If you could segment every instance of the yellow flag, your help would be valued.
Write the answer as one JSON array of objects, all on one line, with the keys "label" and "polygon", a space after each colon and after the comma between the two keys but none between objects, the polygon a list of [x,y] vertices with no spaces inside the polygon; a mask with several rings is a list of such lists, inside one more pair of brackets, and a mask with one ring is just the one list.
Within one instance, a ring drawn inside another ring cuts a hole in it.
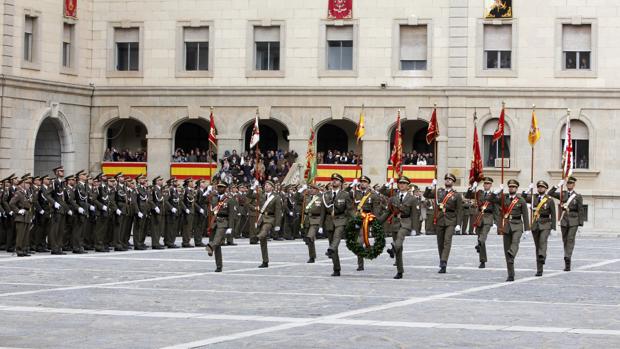
[{"label": "yellow flag", "polygon": [[538,127],[538,125],[535,112],[533,110],[532,113],[531,124],[528,136],[528,140],[531,146],[533,147],[539,139],[540,137],[540,130]]},{"label": "yellow flag", "polygon": [[361,140],[365,133],[365,129],[364,112],[362,111],[360,115],[359,123],[355,132],[356,137],[358,142]]}]

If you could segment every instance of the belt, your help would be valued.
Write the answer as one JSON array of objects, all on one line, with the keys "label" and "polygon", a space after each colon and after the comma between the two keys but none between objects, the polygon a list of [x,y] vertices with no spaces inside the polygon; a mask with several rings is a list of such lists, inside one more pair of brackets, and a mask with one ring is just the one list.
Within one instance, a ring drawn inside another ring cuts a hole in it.
[{"label": "belt", "polygon": [[456,211],[454,210],[447,210],[444,212],[450,212],[454,213]]},{"label": "belt", "polygon": [[577,213],[580,211],[578,210],[571,210],[568,212],[573,212]]},{"label": "belt", "polygon": [[319,217],[322,215],[318,214],[310,214],[310,216],[315,217]]},{"label": "belt", "polygon": [[226,215],[222,215],[218,214],[217,217],[220,218],[227,218],[230,216]]},{"label": "belt", "polygon": [[543,218],[547,219],[552,217],[551,216],[551,215],[541,215],[538,217]]},{"label": "belt", "polygon": [[401,220],[403,218],[410,218],[410,215],[400,215]]},{"label": "belt", "polygon": [[514,220],[521,219],[521,215],[515,215],[517,216],[509,215],[509,219],[512,220]]},{"label": "belt", "polygon": [[487,209],[487,210],[482,211],[485,213],[493,213],[493,210],[491,210]]}]

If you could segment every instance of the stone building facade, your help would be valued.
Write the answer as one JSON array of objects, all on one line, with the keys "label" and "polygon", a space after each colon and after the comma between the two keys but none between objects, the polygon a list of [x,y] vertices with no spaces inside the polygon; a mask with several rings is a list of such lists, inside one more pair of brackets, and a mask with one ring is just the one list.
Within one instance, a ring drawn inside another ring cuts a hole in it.
[{"label": "stone building facade", "polygon": [[[353,151],[355,125],[364,104],[367,132],[362,145],[364,172],[375,181],[384,181],[390,150],[390,138],[399,109],[405,130],[410,136],[425,128],[436,103],[439,118],[438,173],[453,172],[462,188],[467,179],[476,112],[487,174],[499,179],[493,146],[485,143],[505,102],[510,154],[506,178],[518,178],[524,187],[530,182],[531,149],[526,140],[534,103],[543,137],[536,146],[535,179],[559,181],[563,130],[568,108],[578,149],[578,190],[586,196],[589,230],[616,232],[614,218],[620,219],[620,187],[613,182],[620,163],[614,152],[620,145],[616,123],[620,109],[620,49],[614,40],[619,34],[620,3],[610,0],[593,1],[582,0],[538,2],[513,0],[512,19],[485,19],[485,0],[353,0],[352,19],[328,20],[327,1],[287,0],[78,0],[77,18],[65,18],[61,0],[1,0],[2,69],[0,80],[0,175],[27,172],[43,173],[62,162],[69,173],[84,168],[96,173],[109,146],[140,148],[148,153],[148,176],[169,175],[170,157],[182,135],[177,132],[184,123],[207,130],[212,106],[218,130],[219,152],[246,147],[245,135],[258,109],[262,126],[272,128],[279,148],[293,149],[304,156],[311,123],[318,132],[327,124],[340,131],[331,138],[347,138],[343,144]],[[415,148],[415,140],[406,139],[406,152]]]}]

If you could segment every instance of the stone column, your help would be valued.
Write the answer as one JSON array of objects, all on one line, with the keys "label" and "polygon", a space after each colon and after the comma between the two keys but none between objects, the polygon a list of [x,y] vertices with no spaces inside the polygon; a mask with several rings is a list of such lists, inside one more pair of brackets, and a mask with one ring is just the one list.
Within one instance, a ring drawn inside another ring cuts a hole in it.
[{"label": "stone column", "polygon": [[93,174],[96,175],[101,172],[101,164],[103,159],[104,151],[104,138],[102,134],[91,134],[90,139],[90,161],[88,171]]},{"label": "stone column", "polygon": [[385,150],[388,148],[388,139],[369,138],[363,140],[362,151],[363,174],[369,176],[373,183],[384,183],[386,179],[386,171],[389,157]]},{"label": "stone column", "polygon": [[170,176],[170,166],[171,156],[172,138],[169,136],[151,136],[147,135],[147,166],[148,178],[151,179],[160,176],[166,178]]},{"label": "stone column", "polygon": [[232,153],[232,150],[236,149],[238,154],[242,153],[244,151],[243,146],[243,141],[240,135],[224,134],[218,136],[218,146],[217,153],[218,159],[222,159],[226,150]]}]

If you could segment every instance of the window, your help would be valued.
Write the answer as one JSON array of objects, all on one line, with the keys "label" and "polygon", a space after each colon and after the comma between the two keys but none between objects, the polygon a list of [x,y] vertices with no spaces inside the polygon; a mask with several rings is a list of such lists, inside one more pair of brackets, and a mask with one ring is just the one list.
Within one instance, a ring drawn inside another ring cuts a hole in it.
[{"label": "window", "polygon": [[427,25],[400,25],[400,70],[427,70]]},{"label": "window", "polygon": [[254,47],[255,70],[270,71],[275,71],[280,70],[280,26],[272,26],[264,27],[254,26]]},{"label": "window", "polygon": [[209,70],[209,27],[183,27],[184,43],[185,71],[205,71]]},{"label": "window", "polygon": [[63,30],[62,53],[62,66],[66,68],[71,68],[74,64],[72,61],[73,43],[72,45],[73,40],[74,26],[75,25],[66,23],[63,26]]},{"label": "window", "polygon": [[139,71],[139,28],[115,28],[116,64],[116,71]]},{"label": "window", "polygon": [[[589,169],[589,135],[587,127],[583,122],[576,120],[571,120],[571,134],[573,150],[573,168],[578,169]],[[560,162],[561,160],[564,148],[565,140],[566,125],[563,125],[561,132]]]},{"label": "window", "polygon": [[591,52],[592,48],[591,37],[591,25],[579,25],[563,24],[562,29],[563,70],[591,70]]},{"label": "window", "polygon": [[[483,137],[484,167],[500,167],[501,165],[496,166],[496,159],[501,159],[502,152],[501,149],[501,139],[496,142],[493,142],[493,135],[497,127],[499,119],[495,118],[488,121],[484,124],[483,131]],[[504,160],[504,167],[509,167],[510,151],[510,131],[509,126],[505,123],[504,136]]]},{"label": "window", "polygon": [[23,57],[24,61],[33,62],[34,60],[34,31],[36,23],[36,18],[29,16],[25,16],[24,29],[24,55]]},{"label": "window", "polygon": [[350,26],[327,26],[327,70],[353,70],[353,26],[349,25]]},{"label": "window", "polygon": [[512,69],[512,25],[500,25],[484,24],[484,69]]}]

